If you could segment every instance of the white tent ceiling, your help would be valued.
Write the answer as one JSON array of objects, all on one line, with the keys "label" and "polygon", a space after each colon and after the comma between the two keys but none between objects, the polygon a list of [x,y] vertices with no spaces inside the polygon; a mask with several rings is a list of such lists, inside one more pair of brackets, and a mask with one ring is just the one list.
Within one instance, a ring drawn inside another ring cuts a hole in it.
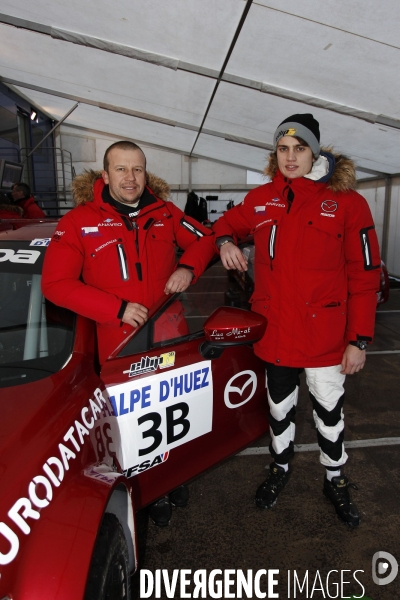
[{"label": "white tent ceiling", "polygon": [[400,173],[400,81],[398,63],[400,52],[400,2],[396,0],[314,0],[285,0],[168,0],[35,0],[0,0],[0,80],[14,88],[58,121],[79,101],[79,106],[67,119],[66,124],[124,137],[180,152],[222,161],[262,171],[276,125],[292,113],[311,112],[321,122],[322,142],[355,158],[361,175],[370,172]]}]

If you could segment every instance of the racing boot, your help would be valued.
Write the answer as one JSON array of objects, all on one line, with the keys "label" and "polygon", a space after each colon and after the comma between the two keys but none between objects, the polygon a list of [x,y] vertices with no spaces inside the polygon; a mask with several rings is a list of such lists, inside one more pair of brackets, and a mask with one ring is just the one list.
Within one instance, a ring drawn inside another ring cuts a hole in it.
[{"label": "racing boot", "polygon": [[157,501],[150,505],[149,510],[149,516],[152,521],[155,525],[159,527],[163,527],[168,526],[172,515],[172,507],[170,502],[168,496],[166,496],[161,498]]},{"label": "racing boot", "polygon": [[171,504],[176,507],[183,507],[187,506],[189,498],[189,491],[187,485],[182,485],[169,493],[169,499]]},{"label": "racing boot", "polygon": [[262,508],[269,509],[273,507],[277,500],[277,497],[287,484],[291,474],[291,469],[286,471],[274,462],[270,464],[270,472],[266,481],[260,485],[256,492],[255,501],[257,507]]},{"label": "racing boot", "polygon": [[352,502],[349,490],[351,488],[358,490],[358,487],[354,484],[349,482],[347,478],[344,475],[334,476],[330,482],[325,475],[323,492],[333,505],[337,514],[342,521],[351,527],[355,527],[359,525],[360,519],[358,510],[355,504]]}]

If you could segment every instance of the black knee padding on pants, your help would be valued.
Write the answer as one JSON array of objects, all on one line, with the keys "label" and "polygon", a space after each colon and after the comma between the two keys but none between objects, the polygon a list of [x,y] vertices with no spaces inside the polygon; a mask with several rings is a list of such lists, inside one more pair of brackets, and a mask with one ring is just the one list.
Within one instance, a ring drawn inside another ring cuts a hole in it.
[{"label": "black knee padding on pants", "polygon": [[287,464],[294,456],[294,446],[293,442],[290,442],[288,447],[282,452],[278,454],[273,450],[272,441],[269,445],[269,447],[270,453],[274,460],[279,464]]},{"label": "black knee padding on pants", "polygon": [[327,426],[332,427],[336,425],[341,419],[341,412],[344,402],[345,395],[344,394],[339,398],[335,407],[332,411],[328,411],[322,406],[318,402],[310,391],[309,395],[313,405],[313,407],[317,415],[323,422]]},{"label": "black knee padding on pants", "polygon": [[336,442],[333,442],[325,438],[317,431],[318,444],[321,449],[331,460],[336,461],[340,461],[342,454],[342,447],[344,436],[344,430],[340,433]]},{"label": "black knee padding on pants", "polygon": [[290,424],[295,422],[296,408],[292,406],[292,409],[286,414],[285,418],[281,421],[276,420],[270,413],[268,418],[269,424],[272,430],[274,435],[277,436],[281,435],[290,425]]},{"label": "black knee padding on pants", "polygon": [[277,366],[272,363],[266,363],[267,381],[267,385],[270,396],[274,403],[277,404],[281,402],[295,390],[296,386],[300,386],[300,381],[299,376],[301,369]]}]

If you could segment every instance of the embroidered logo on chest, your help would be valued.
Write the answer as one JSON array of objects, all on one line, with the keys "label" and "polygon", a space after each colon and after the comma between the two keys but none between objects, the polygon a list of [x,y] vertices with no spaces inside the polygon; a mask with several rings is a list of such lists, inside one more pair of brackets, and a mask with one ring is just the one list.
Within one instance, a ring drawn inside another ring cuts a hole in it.
[{"label": "embroidered logo on chest", "polygon": [[336,201],[332,200],[326,200],[321,203],[321,208],[324,212],[331,213],[336,212],[338,205]]}]

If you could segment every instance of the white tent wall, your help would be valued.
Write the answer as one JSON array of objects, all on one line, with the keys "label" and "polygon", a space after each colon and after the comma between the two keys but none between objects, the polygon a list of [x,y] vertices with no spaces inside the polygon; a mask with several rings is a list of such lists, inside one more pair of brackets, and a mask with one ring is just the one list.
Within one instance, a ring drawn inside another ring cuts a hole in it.
[{"label": "white tent wall", "polygon": [[391,200],[389,220],[388,244],[387,261],[387,266],[390,273],[395,277],[400,278],[400,176],[392,179],[391,196]]},{"label": "white tent wall", "polygon": [[378,180],[371,182],[360,182],[358,185],[357,190],[367,201],[371,211],[375,224],[378,239],[381,249],[383,242],[384,212],[385,206],[385,180]]},{"label": "white tent wall", "polygon": [[[237,204],[242,200],[247,190],[254,186],[246,186],[247,170],[220,162],[188,156],[181,153],[158,149],[139,142],[145,153],[147,160],[147,170],[167,181],[171,188],[171,199],[183,210],[185,206],[189,189],[193,189],[199,196],[220,194],[220,199],[228,201],[232,199]],[[85,133],[80,130],[66,126],[61,126],[57,141],[57,145],[70,152],[72,156],[72,164],[77,175],[81,173],[86,169],[101,170],[103,166],[103,157],[106,150],[110,145],[121,138],[108,135],[95,134],[91,132]]]},{"label": "white tent wall", "polygon": [[387,210],[388,216],[388,224],[386,233],[385,231],[385,210],[386,180],[382,179],[360,182],[358,185],[357,191],[365,197],[370,207],[375,224],[377,234],[381,249],[382,250],[386,241],[385,261],[390,274],[396,277],[400,277],[400,177],[395,177],[389,179],[390,191],[388,199],[389,205]]}]

